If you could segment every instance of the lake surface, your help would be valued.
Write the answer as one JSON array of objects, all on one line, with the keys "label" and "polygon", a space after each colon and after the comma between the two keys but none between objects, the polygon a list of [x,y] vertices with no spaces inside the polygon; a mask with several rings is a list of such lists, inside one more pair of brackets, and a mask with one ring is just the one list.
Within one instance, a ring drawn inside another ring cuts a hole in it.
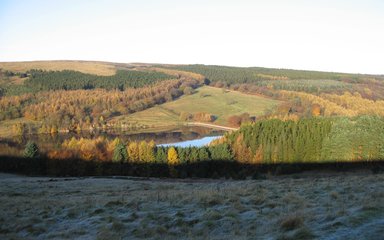
[{"label": "lake surface", "polygon": [[25,146],[28,141],[34,141],[42,152],[46,152],[55,149],[59,149],[64,141],[74,137],[78,139],[82,137],[89,139],[94,139],[101,136],[107,139],[112,140],[119,137],[125,143],[133,141],[149,141],[154,140],[156,145],[173,146],[180,146],[184,147],[193,146],[197,147],[206,145],[211,141],[221,136],[224,132],[220,130],[214,130],[209,128],[193,126],[184,126],[182,127],[161,132],[153,132],[137,133],[118,131],[109,132],[98,131],[92,132],[86,131],[79,133],[74,133],[42,134],[20,136],[8,139],[0,139],[0,155],[17,155],[21,154]]},{"label": "lake surface", "polygon": [[223,135],[218,135],[220,136],[209,136],[198,139],[184,141],[171,143],[164,144],[160,144],[157,146],[162,146],[167,147],[171,146],[178,147],[199,147],[206,146],[211,142],[216,139],[220,138]]}]

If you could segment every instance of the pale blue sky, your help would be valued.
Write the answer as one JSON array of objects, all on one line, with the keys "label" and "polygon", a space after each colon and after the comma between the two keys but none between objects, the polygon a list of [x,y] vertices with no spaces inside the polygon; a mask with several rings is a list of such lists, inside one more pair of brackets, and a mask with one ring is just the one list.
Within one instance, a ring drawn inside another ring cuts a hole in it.
[{"label": "pale blue sky", "polygon": [[87,1],[73,0],[28,0],[0,0],[0,61],[47,60],[98,60],[118,62],[136,62],[233,65],[231,66],[256,66],[334,71],[384,74],[384,1],[375,0],[347,1],[310,1],[298,0],[288,1],[278,0],[250,1],[244,0],[224,1],[170,1],[141,0],[135,1],[91,0]]}]

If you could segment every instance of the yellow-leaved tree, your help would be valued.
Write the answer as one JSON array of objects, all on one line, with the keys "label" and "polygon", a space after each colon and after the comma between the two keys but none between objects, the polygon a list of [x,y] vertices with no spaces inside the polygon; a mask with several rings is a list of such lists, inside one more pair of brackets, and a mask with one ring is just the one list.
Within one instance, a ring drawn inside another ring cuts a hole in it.
[{"label": "yellow-leaved tree", "polygon": [[137,142],[130,142],[127,148],[128,156],[129,161],[134,162],[138,162],[139,160],[139,144],[138,146]]},{"label": "yellow-leaved tree", "polygon": [[168,154],[167,158],[169,166],[170,165],[176,165],[180,163],[176,149],[174,147],[170,147],[168,150]]}]

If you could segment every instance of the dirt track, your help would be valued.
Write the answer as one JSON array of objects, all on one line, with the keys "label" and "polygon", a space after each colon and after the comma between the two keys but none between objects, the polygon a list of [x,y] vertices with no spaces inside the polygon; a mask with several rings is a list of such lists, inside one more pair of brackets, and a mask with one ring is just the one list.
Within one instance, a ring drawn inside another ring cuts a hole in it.
[{"label": "dirt track", "polygon": [[236,128],[224,126],[213,124],[198,122],[188,122],[184,125],[189,126],[198,126],[211,128],[216,129],[224,130],[229,131],[234,131],[239,129],[237,128]]}]

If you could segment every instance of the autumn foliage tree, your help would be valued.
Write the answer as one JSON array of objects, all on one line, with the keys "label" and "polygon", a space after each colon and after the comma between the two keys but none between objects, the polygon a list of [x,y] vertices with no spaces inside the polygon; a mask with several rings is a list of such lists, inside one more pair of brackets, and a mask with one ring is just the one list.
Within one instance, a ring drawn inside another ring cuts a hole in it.
[{"label": "autumn foliage tree", "polygon": [[130,142],[127,147],[128,157],[128,158],[130,162],[134,162],[139,161],[140,157],[139,151],[139,147],[137,142]]},{"label": "autumn foliage tree", "polygon": [[155,144],[153,140],[149,142],[143,141],[142,140],[139,144],[139,158],[141,162],[148,163],[153,163],[155,160],[154,149],[155,151]]},{"label": "autumn foliage tree", "polygon": [[203,112],[198,112],[193,114],[193,119],[194,121],[203,122],[213,122],[215,120],[215,116],[209,113]]},{"label": "autumn foliage tree", "polygon": [[239,115],[235,115],[229,116],[227,120],[229,125],[233,126],[238,127],[243,123],[255,122],[255,117],[251,117],[249,113],[243,113]]},{"label": "autumn foliage tree", "polygon": [[321,112],[321,106],[318,104],[313,104],[311,108],[312,117],[313,116],[320,116]]},{"label": "autumn foliage tree", "polygon": [[174,147],[170,147],[168,150],[167,158],[169,166],[170,165],[175,165],[179,164],[179,159],[178,154],[175,148]]}]

